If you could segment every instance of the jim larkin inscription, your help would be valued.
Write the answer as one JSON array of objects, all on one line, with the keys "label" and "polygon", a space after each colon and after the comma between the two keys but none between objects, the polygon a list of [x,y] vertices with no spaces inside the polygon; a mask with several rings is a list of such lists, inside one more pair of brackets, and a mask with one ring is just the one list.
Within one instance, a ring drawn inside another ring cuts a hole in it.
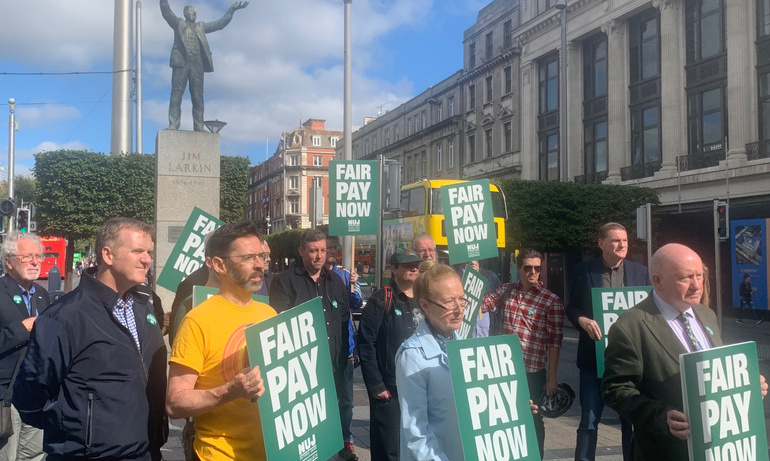
[{"label": "jim larkin inscription", "polygon": [[171,161],[167,162],[168,168],[168,172],[178,173],[205,174],[212,174],[212,165],[209,163],[205,163],[202,159],[202,154],[193,152],[181,152],[180,157],[178,161]]}]

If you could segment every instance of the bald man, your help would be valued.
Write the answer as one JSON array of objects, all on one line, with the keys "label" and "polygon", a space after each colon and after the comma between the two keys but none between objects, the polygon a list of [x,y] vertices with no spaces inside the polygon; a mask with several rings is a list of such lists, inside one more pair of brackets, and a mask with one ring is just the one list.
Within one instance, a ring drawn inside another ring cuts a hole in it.
[{"label": "bald man", "polygon": [[[654,290],[649,297],[619,317],[609,330],[602,389],[603,401],[622,417],[631,421],[634,428],[630,459],[663,461],[688,459],[687,438],[690,432],[689,422],[682,411],[683,405],[679,361],[680,354],[723,345],[715,314],[708,308],[699,304],[703,289],[703,265],[700,257],[688,247],[678,244],[669,244],[660,248],[653,256],[649,266]],[[767,385],[762,377],[762,394],[767,395]],[[690,325],[693,335],[689,335],[685,329],[685,322]]]}]

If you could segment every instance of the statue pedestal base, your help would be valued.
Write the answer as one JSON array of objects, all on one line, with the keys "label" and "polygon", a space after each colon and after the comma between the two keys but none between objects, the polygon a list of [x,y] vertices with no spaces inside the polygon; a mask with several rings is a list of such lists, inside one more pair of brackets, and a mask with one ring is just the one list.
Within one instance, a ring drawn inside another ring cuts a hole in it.
[{"label": "statue pedestal base", "polygon": [[[156,232],[155,255],[155,275],[160,274],[194,206],[214,216],[219,217],[220,197],[220,134],[203,132],[172,130],[160,130],[156,138],[156,185],[155,220]],[[156,292],[161,299],[165,310],[170,311],[175,292],[156,285]]]}]

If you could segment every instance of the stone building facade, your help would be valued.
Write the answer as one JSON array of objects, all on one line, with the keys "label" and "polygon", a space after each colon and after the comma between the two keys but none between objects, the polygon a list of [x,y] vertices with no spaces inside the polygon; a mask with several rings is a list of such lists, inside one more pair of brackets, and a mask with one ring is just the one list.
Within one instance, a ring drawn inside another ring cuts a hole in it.
[{"label": "stone building facade", "polygon": [[273,155],[263,163],[250,167],[249,183],[247,195],[246,218],[256,223],[259,231],[268,234],[288,229],[312,227],[311,218],[311,189],[315,183],[320,186],[321,192],[319,204],[321,218],[315,224],[328,224],[328,212],[329,208],[328,195],[328,169],[329,161],[335,159],[335,148],[342,137],[342,132],[326,130],[325,120],[311,119],[303,122],[300,128],[283,133],[282,140]]}]

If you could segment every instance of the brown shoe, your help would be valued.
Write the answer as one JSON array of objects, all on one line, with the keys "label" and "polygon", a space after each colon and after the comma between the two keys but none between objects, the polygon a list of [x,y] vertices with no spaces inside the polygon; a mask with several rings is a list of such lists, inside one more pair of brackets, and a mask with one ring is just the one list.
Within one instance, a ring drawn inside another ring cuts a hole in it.
[{"label": "brown shoe", "polygon": [[356,461],[359,459],[354,450],[354,446],[352,442],[347,442],[347,440],[344,444],[344,448],[337,453],[340,458],[345,461]]}]

